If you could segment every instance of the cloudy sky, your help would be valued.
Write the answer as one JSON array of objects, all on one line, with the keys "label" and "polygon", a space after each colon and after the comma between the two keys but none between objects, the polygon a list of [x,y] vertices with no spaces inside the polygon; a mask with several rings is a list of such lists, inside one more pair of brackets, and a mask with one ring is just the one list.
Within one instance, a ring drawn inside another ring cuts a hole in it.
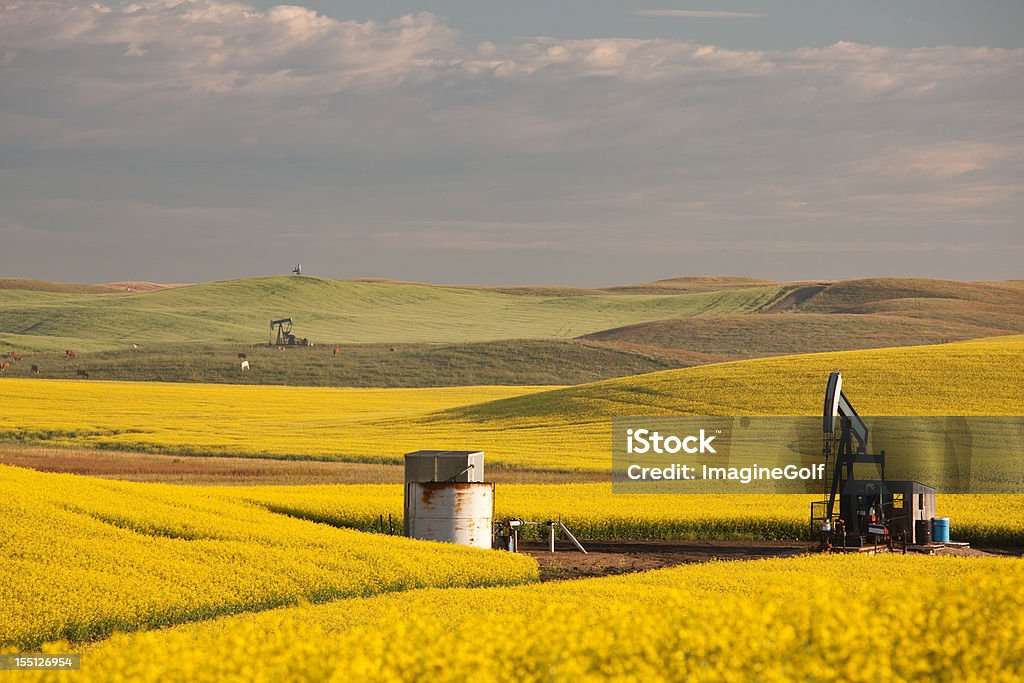
[{"label": "cloudy sky", "polygon": [[439,282],[609,284],[695,274],[728,274],[790,279],[894,275],[981,279],[1024,278],[1024,4],[1018,0],[978,1],[709,0],[701,2],[579,0],[498,2],[475,0],[315,0],[300,6],[220,0],[142,0],[135,2],[0,0],[0,275],[95,282],[119,280],[197,281],[286,272],[299,261],[307,273],[343,278],[369,276]]}]

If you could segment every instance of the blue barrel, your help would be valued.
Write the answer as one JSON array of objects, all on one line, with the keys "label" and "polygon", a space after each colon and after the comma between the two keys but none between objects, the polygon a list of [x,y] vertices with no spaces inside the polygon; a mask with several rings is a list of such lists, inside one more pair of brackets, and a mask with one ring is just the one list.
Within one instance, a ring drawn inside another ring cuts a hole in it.
[{"label": "blue barrel", "polygon": [[944,543],[950,541],[950,522],[949,518],[932,518],[932,536],[935,543]]}]

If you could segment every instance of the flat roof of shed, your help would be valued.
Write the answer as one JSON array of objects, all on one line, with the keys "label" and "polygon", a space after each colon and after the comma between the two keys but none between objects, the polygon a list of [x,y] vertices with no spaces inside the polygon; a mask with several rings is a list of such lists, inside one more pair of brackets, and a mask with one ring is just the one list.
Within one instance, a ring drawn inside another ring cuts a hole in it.
[{"label": "flat roof of shed", "polygon": [[407,453],[406,457],[418,456],[421,457],[454,456],[466,456],[478,454],[482,454],[484,452],[480,450],[418,450],[418,451]]}]

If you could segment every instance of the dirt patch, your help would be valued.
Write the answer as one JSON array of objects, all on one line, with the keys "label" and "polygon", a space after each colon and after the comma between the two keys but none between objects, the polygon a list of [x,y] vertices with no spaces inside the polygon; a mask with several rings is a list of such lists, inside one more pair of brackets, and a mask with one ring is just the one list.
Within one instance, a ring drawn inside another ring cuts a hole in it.
[{"label": "dirt patch", "polygon": [[[63,448],[0,446],[0,464],[14,465],[46,472],[60,472],[123,480],[198,485],[274,485],[403,483],[404,467],[399,464],[386,464],[306,460],[283,460],[264,458],[190,456],[115,451]],[[591,481],[608,481],[605,473],[579,473],[508,469],[491,466],[486,471],[488,480],[498,483],[575,483]]]},{"label": "dirt patch", "polygon": [[568,542],[556,542],[556,553],[550,553],[546,542],[531,541],[520,543],[520,550],[535,558],[540,566],[542,580],[558,580],[623,574],[715,560],[744,560],[794,556],[813,551],[814,544],[802,542],[740,541],[581,541],[589,553],[582,554]]},{"label": "dirt patch", "polygon": [[[560,580],[624,574],[717,560],[747,560],[788,557],[817,552],[816,542],[779,541],[581,541],[589,553],[583,555],[567,541],[556,542],[556,553],[549,553],[547,542],[531,541],[519,544],[521,551],[533,557],[539,562],[542,581]],[[935,556],[977,557],[1024,557],[1024,548],[1009,548],[989,549],[950,546],[932,549]]]},{"label": "dirt patch", "polygon": [[1020,558],[1024,557],[1024,547],[1008,547],[1005,548],[967,549],[968,551],[981,554],[981,556],[1000,557]]},{"label": "dirt patch", "polygon": [[0,463],[34,469],[38,471],[78,474],[119,480],[200,485],[316,484],[355,483],[390,483],[402,481],[401,467],[397,465],[311,461],[292,461],[231,457],[207,457],[77,449],[2,447],[0,451]]},{"label": "dirt patch", "polygon": [[796,289],[781,300],[771,305],[762,311],[764,313],[776,313],[790,310],[802,304],[825,289],[829,285],[825,284],[817,284],[811,286],[803,287]]},{"label": "dirt patch", "polygon": [[[925,549],[917,549],[910,551],[939,556],[972,557],[1021,557],[1024,552],[1024,548],[1001,548],[997,549],[975,548],[964,546],[936,546]],[[900,552],[897,548],[896,552]]]}]

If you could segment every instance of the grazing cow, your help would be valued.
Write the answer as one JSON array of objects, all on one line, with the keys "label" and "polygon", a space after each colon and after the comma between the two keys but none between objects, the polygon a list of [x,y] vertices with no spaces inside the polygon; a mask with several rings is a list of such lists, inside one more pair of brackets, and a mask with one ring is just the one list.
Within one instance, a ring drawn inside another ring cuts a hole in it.
[{"label": "grazing cow", "polygon": [[79,369],[77,371],[77,376],[82,378],[89,379],[90,375],[90,374],[87,370]]},{"label": "grazing cow", "polygon": [[242,371],[246,371],[250,369],[249,361],[247,360],[243,360],[241,364],[241,369]]},{"label": "grazing cow", "polygon": [[389,347],[389,352],[395,352],[395,347]]},{"label": "grazing cow", "polygon": [[333,351],[333,355],[336,356],[340,355],[341,351],[341,349],[337,347],[335,347]]},{"label": "grazing cow", "polygon": [[0,372],[5,373],[7,372],[10,366],[9,362],[5,361],[2,363],[0,363]]},{"label": "grazing cow", "polygon": [[67,358],[75,358],[76,354],[74,350],[67,349],[65,352]]},{"label": "grazing cow", "polygon": [[32,374],[39,374],[39,369],[38,365],[34,364],[32,365],[31,366],[31,370]]},{"label": "grazing cow", "polygon": [[14,358],[16,358],[16,352],[14,351],[9,351],[8,354],[9,357],[13,359]]},{"label": "grazing cow", "polygon": [[246,359],[246,354],[242,352],[239,352],[236,356],[240,359]]}]

